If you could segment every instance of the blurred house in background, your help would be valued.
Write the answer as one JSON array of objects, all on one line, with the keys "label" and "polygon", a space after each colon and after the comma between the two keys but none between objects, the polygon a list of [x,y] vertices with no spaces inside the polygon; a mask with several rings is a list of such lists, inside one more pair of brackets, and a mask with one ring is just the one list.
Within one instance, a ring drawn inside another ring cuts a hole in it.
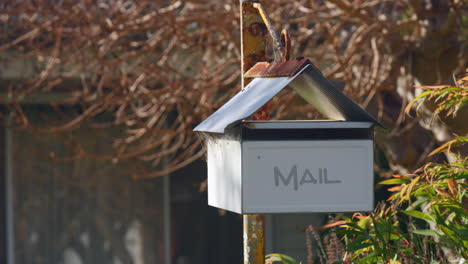
[{"label": "blurred house in background", "polygon": [[[1,127],[1,171],[2,205],[1,240],[2,263],[191,263],[215,263],[220,262],[233,263],[241,261],[242,222],[239,216],[231,214],[220,216],[215,208],[209,208],[206,203],[206,192],[200,192],[198,186],[206,174],[203,160],[167,176],[135,181],[130,175],[131,163],[126,161],[115,164],[95,158],[68,160],[67,157],[73,156],[67,145],[78,139],[98,152],[112,141],[113,132],[104,130],[99,133],[86,127],[79,128],[70,135],[52,135]],[[34,115],[52,117],[48,107],[37,105],[30,105],[25,108]]]},{"label": "blurred house in background", "polygon": [[[1,193],[0,252],[1,262],[10,264],[49,263],[77,264],[84,263],[136,263],[141,264],[158,263],[175,264],[238,263],[242,262],[242,216],[227,212],[221,212],[207,205],[206,192],[199,189],[207,174],[205,161],[200,160],[167,176],[147,179],[132,179],[131,174],[134,164],[129,161],[114,163],[97,156],[93,158],[73,159],[77,141],[98,153],[108,146],[119,131],[92,128],[84,125],[70,133],[45,134],[37,131],[15,129],[3,124],[0,130],[0,183]],[[287,215],[267,216],[267,252],[282,252],[305,260],[306,255],[304,229],[311,224],[318,224],[316,215]],[[62,118],[48,106],[37,104],[27,104],[24,109],[37,118],[31,122],[43,122],[45,115],[51,123]],[[65,112],[73,111],[73,107],[61,109]]]}]

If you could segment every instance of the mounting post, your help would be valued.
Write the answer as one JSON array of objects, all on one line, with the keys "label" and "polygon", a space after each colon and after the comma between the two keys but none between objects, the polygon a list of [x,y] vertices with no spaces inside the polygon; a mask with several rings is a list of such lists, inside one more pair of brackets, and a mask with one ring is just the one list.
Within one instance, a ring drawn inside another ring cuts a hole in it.
[{"label": "mounting post", "polygon": [[[241,34],[242,77],[242,88],[249,83],[244,77],[244,73],[259,61],[266,61],[266,54],[265,50],[266,44],[266,37],[268,30],[259,13],[258,9],[254,7],[254,3],[259,3],[260,1],[241,0],[240,4]],[[243,237],[244,259],[244,264],[260,264],[265,262],[265,245],[264,236],[265,222],[264,215],[243,215]]]}]

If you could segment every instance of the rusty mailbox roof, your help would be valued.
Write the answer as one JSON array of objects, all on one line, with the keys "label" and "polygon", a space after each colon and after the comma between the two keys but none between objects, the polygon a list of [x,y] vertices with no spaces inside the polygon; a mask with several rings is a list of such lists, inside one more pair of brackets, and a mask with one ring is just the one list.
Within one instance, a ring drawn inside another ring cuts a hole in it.
[{"label": "rusty mailbox roof", "polygon": [[369,122],[383,127],[378,121],[330,83],[314,65],[307,60],[298,60],[295,68],[288,65],[290,68],[285,75],[289,75],[293,77],[284,76],[271,74],[272,69],[260,64],[255,65],[252,69],[247,72],[247,76],[256,77],[249,84],[209,117],[197,126],[193,131],[216,133],[224,133],[226,128],[248,117],[253,114],[266,103],[286,87],[290,86],[302,97],[326,117],[332,120]]}]

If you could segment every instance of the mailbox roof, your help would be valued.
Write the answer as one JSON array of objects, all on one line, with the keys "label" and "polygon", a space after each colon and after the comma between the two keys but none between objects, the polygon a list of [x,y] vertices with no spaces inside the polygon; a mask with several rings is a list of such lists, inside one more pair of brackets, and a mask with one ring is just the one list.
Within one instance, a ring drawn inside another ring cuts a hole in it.
[{"label": "mailbox roof", "polygon": [[193,131],[217,133],[224,133],[226,128],[248,117],[253,114],[287,86],[289,85],[302,97],[326,117],[335,120],[362,122],[369,122],[382,126],[379,122],[330,83],[322,74],[318,69],[311,64],[307,64],[292,77],[282,77],[254,78],[249,84],[209,117],[197,126]]}]

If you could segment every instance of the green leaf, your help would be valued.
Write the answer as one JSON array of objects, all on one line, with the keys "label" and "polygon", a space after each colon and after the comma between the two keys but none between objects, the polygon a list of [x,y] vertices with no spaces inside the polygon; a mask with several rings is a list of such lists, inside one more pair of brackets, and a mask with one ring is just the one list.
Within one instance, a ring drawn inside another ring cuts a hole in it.
[{"label": "green leaf", "polygon": [[411,181],[410,179],[400,178],[393,178],[391,179],[390,179],[379,182],[379,184],[384,185],[393,185],[406,184],[410,182]]},{"label": "green leaf", "polygon": [[400,240],[401,238],[401,236],[400,235],[392,234],[394,233],[390,234],[390,240]]},{"label": "green leaf", "polygon": [[350,226],[348,227],[353,228],[357,230],[363,231],[365,230],[356,223],[351,220],[350,220],[348,221],[347,221],[345,225]]},{"label": "green leaf", "polygon": [[429,198],[425,197],[423,198],[421,198],[417,200],[413,203],[407,207],[407,210],[413,210],[423,204],[427,202],[428,200],[429,202]]},{"label": "green leaf", "polygon": [[373,245],[373,243],[367,242],[356,241],[347,245],[347,250],[351,251],[351,252],[355,251],[369,247]]},{"label": "green leaf", "polygon": [[440,226],[440,228],[447,236],[450,240],[456,243],[459,243],[460,241],[460,240],[457,235],[457,233],[453,230],[450,229],[445,226]]},{"label": "green leaf", "polygon": [[266,256],[265,257],[265,261],[269,263],[278,262],[280,262],[284,264],[301,264],[293,258],[289,256],[284,254],[280,254],[274,253],[275,254],[270,254]]},{"label": "green leaf", "polygon": [[424,199],[429,199],[429,196],[433,196],[435,194],[434,187],[435,186],[429,185],[425,185],[427,186],[422,186],[418,188],[418,189],[413,192],[413,196],[418,197],[428,197]]},{"label": "green leaf", "polygon": [[[385,232],[385,226],[377,220],[373,218],[372,217],[372,221],[374,226],[374,230],[377,237],[380,241],[380,242],[384,243],[386,242],[384,238]],[[384,250],[387,247],[383,247]]]},{"label": "green leaf", "polygon": [[462,239],[463,240],[468,240],[468,229],[453,229]]},{"label": "green leaf", "polygon": [[366,234],[365,232],[355,230],[347,229],[341,229],[333,231],[338,234],[354,236],[358,236]]},{"label": "green leaf", "polygon": [[358,260],[353,261],[356,263],[378,263],[380,259],[381,261],[381,256],[378,255],[377,252],[373,252],[368,255]]},{"label": "green leaf", "polygon": [[428,229],[418,229],[416,230],[411,230],[411,232],[417,234],[425,236],[430,236],[439,237],[442,235],[434,230]]},{"label": "green leaf", "polygon": [[425,91],[420,94],[412,101],[408,104],[405,110],[406,114],[410,114],[409,113],[413,105],[419,100],[425,97],[430,95],[430,94],[434,92],[432,91]]},{"label": "green leaf", "polygon": [[432,217],[428,215],[423,213],[424,212],[413,210],[408,210],[406,211],[401,211],[404,213],[410,216],[427,221],[433,223],[435,223],[435,221]]},{"label": "green leaf", "polygon": [[370,217],[366,217],[361,219],[357,222],[358,226],[359,226],[364,229],[367,228],[368,225],[371,220]]}]

